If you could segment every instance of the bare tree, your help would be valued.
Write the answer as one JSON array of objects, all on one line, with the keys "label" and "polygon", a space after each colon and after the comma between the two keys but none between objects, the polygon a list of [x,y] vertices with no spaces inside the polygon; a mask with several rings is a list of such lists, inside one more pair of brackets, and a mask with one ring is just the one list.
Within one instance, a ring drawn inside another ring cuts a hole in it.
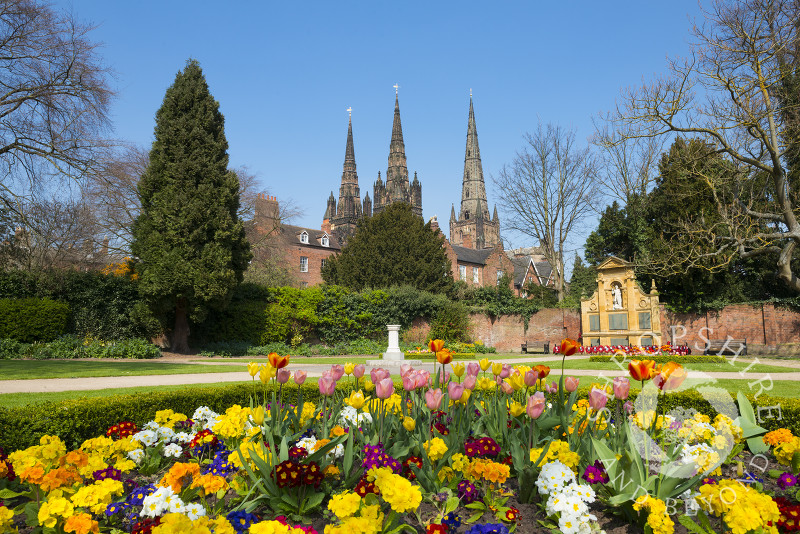
[{"label": "bare tree", "polygon": [[733,196],[720,189],[732,186],[709,181],[724,222],[712,230],[687,226],[686,235],[704,235],[714,247],[686,247],[681,255],[684,260],[715,261],[717,266],[725,265],[735,256],[746,258],[766,254],[775,255],[778,277],[796,291],[800,292],[800,280],[792,270],[791,263],[800,240],[800,229],[787,175],[787,148],[798,146],[797,130],[787,119],[797,115],[797,99],[785,99],[786,87],[794,82],[800,65],[798,33],[800,22],[800,2],[796,0],[718,0],[704,13],[705,21],[692,29],[695,39],[690,59],[669,61],[668,74],[639,89],[626,90],[617,110],[625,125],[625,138],[685,134],[702,138],[736,167]]},{"label": "bare tree", "polygon": [[8,209],[16,210],[18,204],[15,200],[37,186],[37,178],[49,173],[55,173],[63,177],[74,178],[83,176],[94,163],[97,147],[105,145],[102,135],[108,125],[107,112],[112,92],[107,82],[109,72],[96,53],[97,44],[88,39],[91,27],[77,22],[68,14],[54,11],[49,4],[35,0],[4,0],[0,5],[0,197]]},{"label": "bare tree", "polygon": [[586,214],[595,197],[596,167],[594,159],[588,147],[581,148],[577,146],[574,130],[566,130],[551,124],[543,127],[540,123],[535,133],[525,135],[527,144],[516,156],[512,163],[504,167],[493,181],[500,192],[500,201],[508,228],[538,239],[544,255],[553,268],[554,288],[557,292],[559,301],[563,300],[565,292],[564,258],[566,245],[577,226]]}]

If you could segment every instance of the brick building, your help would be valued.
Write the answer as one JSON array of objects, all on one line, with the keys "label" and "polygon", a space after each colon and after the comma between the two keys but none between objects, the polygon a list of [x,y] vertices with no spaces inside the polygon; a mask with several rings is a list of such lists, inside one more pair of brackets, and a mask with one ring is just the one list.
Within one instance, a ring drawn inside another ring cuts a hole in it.
[{"label": "brick building", "polygon": [[513,287],[516,295],[524,298],[529,297],[526,288],[532,285],[536,285],[553,287],[554,283],[552,272],[552,267],[543,254],[539,247],[529,247],[516,249],[506,252],[514,266],[514,272]]}]

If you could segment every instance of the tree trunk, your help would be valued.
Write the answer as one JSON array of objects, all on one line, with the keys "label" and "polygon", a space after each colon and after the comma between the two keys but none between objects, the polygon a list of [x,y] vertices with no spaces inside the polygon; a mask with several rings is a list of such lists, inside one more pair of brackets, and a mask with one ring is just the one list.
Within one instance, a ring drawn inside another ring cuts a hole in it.
[{"label": "tree trunk", "polygon": [[185,298],[181,298],[176,302],[175,319],[175,323],[172,336],[171,348],[173,352],[184,354],[189,352],[188,339],[190,331],[189,326],[187,308],[187,303]]}]

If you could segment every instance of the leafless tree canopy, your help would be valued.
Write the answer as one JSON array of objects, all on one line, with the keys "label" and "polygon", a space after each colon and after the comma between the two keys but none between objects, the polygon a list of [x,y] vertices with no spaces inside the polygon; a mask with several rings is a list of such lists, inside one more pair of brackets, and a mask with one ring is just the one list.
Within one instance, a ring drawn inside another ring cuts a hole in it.
[{"label": "leafless tree canopy", "polygon": [[726,221],[726,232],[705,232],[715,247],[712,253],[698,247],[687,248],[684,255],[714,256],[724,262],[735,254],[745,258],[761,254],[775,254],[779,277],[800,293],[800,281],[792,271],[791,262],[800,239],[800,229],[787,178],[787,149],[800,141],[787,119],[797,115],[797,102],[781,98],[790,79],[799,72],[798,29],[800,22],[800,3],[796,0],[716,0],[705,14],[705,20],[694,28],[693,54],[688,59],[670,61],[667,74],[642,88],[625,91],[617,110],[627,138],[680,134],[699,137],[707,141],[736,166],[738,182],[733,190],[738,194],[729,204],[719,202],[720,214]]},{"label": "leafless tree canopy", "polygon": [[108,125],[107,112],[112,93],[107,82],[109,72],[102,64],[96,52],[97,45],[87,37],[92,27],[76,22],[70,15],[54,11],[50,6],[36,0],[5,0],[0,5],[0,168],[2,199],[8,208],[15,208],[13,200],[25,191],[36,187],[36,177],[53,172],[72,178],[82,176],[95,160],[95,149],[104,144],[101,134]]},{"label": "leafless tree canopy", "polygon": [[504,213],[507,228],[539,240],[545,256],[552,266],[555,285],[560,301],[564,296],[564,251],[570,237],[586,214],[595,198],[596,166],[589,148],[576,146],[575,132],[549,124],[544,127],[540,124],[535,132],[525,136],[527,144],[517,155],[511,164],[504,166],[494,181],[500,196],[500,203]]}]

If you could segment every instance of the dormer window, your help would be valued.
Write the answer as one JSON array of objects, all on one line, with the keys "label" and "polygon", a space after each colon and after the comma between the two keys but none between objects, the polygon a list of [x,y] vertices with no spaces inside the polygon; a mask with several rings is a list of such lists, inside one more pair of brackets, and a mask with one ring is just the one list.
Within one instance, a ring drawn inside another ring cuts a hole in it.
[{"label": "dormer window", "polygon": [[327,247],[329,246],[329,239],[327,235],[323,235],[321,239],[321,244],[322,246]]},{"label": "dormer window", "polygon": [[308,244],[309,240],[309,236],[307,232],[303,231],[300,235],[300,242],[306,244]]}]

